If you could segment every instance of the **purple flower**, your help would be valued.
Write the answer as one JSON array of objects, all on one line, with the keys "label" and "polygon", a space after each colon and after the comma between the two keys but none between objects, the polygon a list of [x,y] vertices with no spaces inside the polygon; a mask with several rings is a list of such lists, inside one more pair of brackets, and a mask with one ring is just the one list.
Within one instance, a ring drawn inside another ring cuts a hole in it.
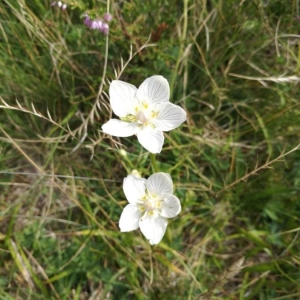
[{"label": "purple flower", "polygon": [[87,25],[85,26],[90,27],[92,22],[90,18],[86,15],[85,16],[84,25]]},{"label": "purple flower", "polygon": [[100,31],[104,34],[108,34],[109,30],[109,25],[100,19],[91,20],[89,16],[86,14],[82,15],[85,17],[84,24],[85,25],[91,29],[96,30],[96,29]]},{"label": "purple flower", "polygon": [[108,34],[109,30],[109,25],[107,23],[103,23],[102,26],[102,30],[101,30],[106,36]]},{"label": "purple flower", "polygon": [[90,27],[92,29],[97,29],[101,31],[102,31],[102,24],[103,24],[101,20],[93,20]]}]

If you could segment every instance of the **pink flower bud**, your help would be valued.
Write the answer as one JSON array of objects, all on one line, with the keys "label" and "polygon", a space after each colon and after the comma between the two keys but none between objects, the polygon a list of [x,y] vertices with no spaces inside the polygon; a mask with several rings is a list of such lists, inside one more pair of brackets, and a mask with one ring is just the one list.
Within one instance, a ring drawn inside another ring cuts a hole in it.
[{"label": "pink flower bud", "polygon": [[87,25],[85,26],[90,27],[92,22],[90,18],[86,15],[86,17],[84,21],[84,25]]},{"label": "pink flower bud", "polygon": [[103,20],[107,22],[110,22],[112,19],[112,15],[108,13],[105,13],[103,16]]}]

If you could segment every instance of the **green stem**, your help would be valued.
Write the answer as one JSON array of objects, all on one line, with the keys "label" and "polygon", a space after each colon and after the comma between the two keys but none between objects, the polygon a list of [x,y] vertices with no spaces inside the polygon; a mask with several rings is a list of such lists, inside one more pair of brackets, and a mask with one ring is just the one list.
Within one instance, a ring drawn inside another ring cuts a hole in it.
[{"label": "green stem", "polygon": [[151,153],[150,156],[151,154],[151,160],[152,168],[154,172],[159,172],[158,165],[157,167],[156,155]]},{"label": "green stem", "polygon": [[180,46],[175,67],[172,78],[171,77],[170,90],[171,94],[170,97],[172,100],[173,94],[173,92],[175,81],[178,75],[178,71],[180,64],[182,60],[182,56],[184,51],[184,44],[186,39],[188,23],[188,4],[189,0],[183,0],[183,9],[184,7],[183,16],[183,24],[182,33],[180,37]]}]

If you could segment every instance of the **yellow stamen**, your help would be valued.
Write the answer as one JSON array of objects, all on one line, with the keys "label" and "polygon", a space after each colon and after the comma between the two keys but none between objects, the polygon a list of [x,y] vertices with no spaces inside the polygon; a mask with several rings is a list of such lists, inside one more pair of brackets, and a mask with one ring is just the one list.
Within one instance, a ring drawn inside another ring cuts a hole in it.
[{"label": "yellow stamen", "polygon": [[147,102],[142,102],[142,104],[143,108],[148,109],[149,105]]},{"label": "yellow stamen", "polygon": [[154,118],[158,116],[159,112],[157,111],[151,111],[151,113],[150,118]]},{"label": "yellow stamen", "polygon": [[134,115],[130,114],[124,117],[120,117],[121,120],[127,122],[137,122],[137,117]]}]

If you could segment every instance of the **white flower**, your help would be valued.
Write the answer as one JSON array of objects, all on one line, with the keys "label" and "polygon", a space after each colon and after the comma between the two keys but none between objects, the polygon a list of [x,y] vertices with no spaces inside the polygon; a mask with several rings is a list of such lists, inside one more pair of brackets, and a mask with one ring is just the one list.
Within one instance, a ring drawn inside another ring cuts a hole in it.
[{"label": "white flower", "polygon": [[125,178],[123,184],[123,189],[126,197],[129,203],[124,209],[120,217],[119,226],[122,232],[128,232],[139,228],[152,245],[160,242],[164,235],[167,227],[167,218],[172,218],[178,215],[181,210],[181,205],[179,199],[173,195],[173,183],[169,174],[160,172],[152,175],[147,179],[137,177],[130,175]]},{"label": "white flower", "polygon": [[112,81],[109,91],[110,97],[110,102],[113,112],[121,119],[112,119],[102,126],[104,132],[111,135],[121,137],[128,137],[136,134],[141,145],[151,153],[160,153],[164,140],[163,131],[169,131],[181,125],[186,119],[186,112],[180,106],[169,103],[170,91],[168,81],[162,76],[156,75],[146,79],[138,89],[134,86],[128,83],[118,80]]}]

